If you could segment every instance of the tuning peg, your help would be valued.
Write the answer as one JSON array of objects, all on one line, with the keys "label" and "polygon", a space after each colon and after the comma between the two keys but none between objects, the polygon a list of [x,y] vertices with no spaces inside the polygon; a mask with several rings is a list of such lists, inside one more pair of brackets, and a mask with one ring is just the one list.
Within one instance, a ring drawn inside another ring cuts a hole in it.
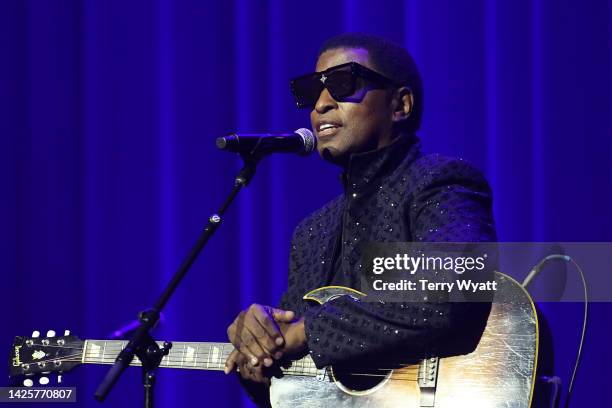
[{"label": "tuning peg", "polygon": [[48,332],[47,330],[46,337],[48,338],[55,337],[56,333],[54,330],[49,330]]},{"label": "tuning peg", "polygon": [[64,336],[69,336],[70,334],[70,330],[65,330],[64,332]]},{"label": "tuning peg", "polygon": [[26,387],[32,387],[33,385],[33,380],[28,378],[23,381],[23,385]]},{"label": "tuning peg", "polygon": [[33,331],[31,336],[32,338],[36,338],[40,337],[40,332],[35,330],[36,331]]},{"label": "tuning peg", "polygon": [[49,383],[50,381],[48,377],[44,376],[39,379],[39,384],[44,385],[50,384]]}]

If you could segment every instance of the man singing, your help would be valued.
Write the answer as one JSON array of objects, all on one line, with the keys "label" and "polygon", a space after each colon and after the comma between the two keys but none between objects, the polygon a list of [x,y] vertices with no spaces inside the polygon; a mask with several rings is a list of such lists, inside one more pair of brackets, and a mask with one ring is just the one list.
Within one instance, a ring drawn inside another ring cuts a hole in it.
[{"label": "man singing", "polygon": [[359,289],[362,266],[360,242],[468,242],[495,241],[491,191],[481,173],[464,161],[435,155],[422,155],[416,132],[419,127],[423,105],[422,84],[415,63],[403,47],[381,38],[359,34],[343,34],[330,39],[321,48],[316,65],[316,72],[296,78],[291,83],[298,107],[310,109],[311,124],[317,139],[317,149],[322,158],[342,167],[343,193],[302,221],[295,230],[292,242],[287,289],[278,308],[255,304],[240,313],[228,329],[228,337],[236,348],[226,361],[226,374],[237,368],[247,388],[262,406],[268,405],[269,370],[280,360],[295,358],[309,353],[318,368],[350,361],[395,357],[402,361],[437,356],[465,354],[474,350],[483,332],[490,309],[490,303],[437,303],[425,301],[417,303],[367,302],[341,296],[322,305],[311,305],[301,299],[304,294],[320,286],[335,285]]}]

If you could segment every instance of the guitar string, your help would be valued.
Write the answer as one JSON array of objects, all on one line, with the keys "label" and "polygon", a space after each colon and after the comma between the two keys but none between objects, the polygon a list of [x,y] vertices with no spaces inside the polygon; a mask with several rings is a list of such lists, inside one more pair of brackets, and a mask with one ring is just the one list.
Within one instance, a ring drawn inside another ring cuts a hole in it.
[{"label": "guitar string", "polygon": [[[417,381],[422,378],[419,374],[416,379],[413,375],[406,376],[405,374],[415,374],[410,372],[407,373],[403,370],[391,376],[390,380],[403,381]],[[317,376],[319,370],[310,370],[305,368],[301,370],[297,369],[295,370],[283,371],[284,374],[289,375]],[[362,373],[356,372],[349,372],[342,375],[355,376],[386,377],[388,377],[389,373],[383,374]],[[96,360],[93,359],[85,363],[112,364],[116,361],[112,358],[106,358],[102,359]],[[63,359],[47,360],[48,361],[82,362],[78,359],[61,358]],[[178,365],[170,368],[202,368],[204,367],[188,366],[186,367]],[[135,366],[139,366],[142,364],[138,359],[129,365]],[[221,366],[212,368],[213,369],[221,370]],[[39,364],[37,363],[28,363],[31,364]],[[325,375],[329,375],[326,371]],[[211,368],[207,367],[210,371]]]},{"label": "guitar string", "polygon": [[[185,350],[195,345],[197,350],[194,354],[194,366],[198,356],[205,360],[208,367],[210,364],[210,357],[215,355],[215,353],[205,350],[200,351],[202,344],[192,343],[182,343],[179,348],[173,349],[175,355],[182,352],[184,354]],[[285,369],[291,371],[303,369],[308,369],[317,370],[314,362],[306,360],[296,360],[296,365]],[[106,345],[105,352],[113,353],[121,351],[128,342],[122,341],[116,344],[114,340],[112,345]],[[225,347],[230,343],[221,343],[219,347],[223,349],[220,356],[217,354],[214,358],[218,360],[227,358]],[[176,360],[169,356],[164,356],[162,360],[167,365],[178,365]],[[60,345],[46,345],[53,347],[76,350],[84,350],[81,348],[64,346]],[[63,360],[67,360],[67,356],[59,359],[55,359],[41,360],[40,362],[56,361]],[[92,358],[87,354],[98,354],[90,350],[85,352],[85,358]],[[403,367],[404,371],[412,369],[416,370],[420,367],[413,365],[413,367]],[[392,368],[375,368],[378,370],[388,370],[397,369],[397,367]],[[182,355],[180,366],[184,367],[185,365],[183,356]],[[209,343],[207,348],[216,347]],[[108,343],[108,341],[99,341],[103,343]],[[109,356],[112,361],[115,357]],[[38,364],[39,362],[29,363],[32,364]],[[220,363],[212,363],[220,366]],[[201,366],[205,362],[201,362]]]},{"label": "guitar string", "polygon": [[[172,360],[162,359],[162,365],[168,366],[172,364],[174,367],[181,368],[198,368],[223,367],[224,363],[204,363],[194,364],[186,363],[182,360],[178,359]],[[408,367],[382,368],[378,367],[374,368],[364,367],[353,367],[350,369],[363,369],[381,371],[401,370],[404,372],[418,372],[420,367]],[[282,367],[283,370],[289,371],[312,370],[313,372],[320,370],[314,365],[297,363],[296,365],[287,367]],[[85,363],[96,362],[114,362],[115,358],[111,356],[106,357],[91,357],[86,360]],[[136,359],[135,362],[141,364],[140,360]]]},{"label": "guitar string", "polygon": [[[162,364],[167,366],[171,364],[174,366],[182,368],[211,367],[222,367],[224,366],[223,362],[217,362],[213,363],[205,362],[196,363],[192,364],[181,359],[170,359],[162,358]],[[389,368],[377,367],[373,368],[365,367],[352,367],[352,369],[364,369],[380,371],[401,370],[405,372],[416,372],[421,368],[412,366],[407,366],[405,367],[397,367]],[[310,370],[317,371],[319,370],[316,365],[307,363],[304,364],[298,359],[297,364],[282,368],[286,371]],[[97,355],[88,357],[85,362],[115,362],[115,357],[113,356],[99,357]],[[140,363],[140,360],[136,359],[136,363]]]},{"label": "guitar string", "polygon": [[[184,343],[174,348],[170,352],[171,354],[163,357],[163,359],[173,361],[172,357],[179,357],[175,354],[183,353],[190,348],[197,349],[193,356],[202,357],[209,361],[208,357],[216,355],[215,360],[226,359],[229,355],[226,350],[221,351],[220,354],[206,350],[201,350],[201,343]],[[125,344],[107,344],[103,353],[117,353],[124,349]],[[46,345],[53,347],[81,351],[85,349],[78,347],[71,347],[63,345]],[[316,367],[313,361],[309,360],[293,360],[301,364]],[[419,365],[412,361],[405,363],[396,363],[399,365],[412,366],[416,369]],[[85,351],[85,355],[90,357],[95,356],[100,352],[89,350]],[[230,344],[228,343],[221,343],[219,348],[223,349]],[[397,367],[390,368],[378,368],[376,369],[386,370],[397,369]],[[43,361],[52,361],[58,359],[49,359],[47,360],[40,360]],[[215,346],[207,344],[208,348],[215,347]],[[109,356],[110,359],[115,357]],[[182,355],[180,360],[183,360]],[[36,364],[36,362],[30,364]]]},{"label": "guitar string", "polygon": [[[170,351],[170,355],[162,357],[165,359],[172,358],[173,353],[177,358],[176,354],[183,354],[190,348],[197,350],[193,355],[198,357],[202,356],[208,360],[208,357],[213,356],[217,354],[217,359],[226,359],[232,351],[225,350],[231,343],[181,343],[177,347],[173,347]],[[118,353],[126,347],[128,341],[116,341],[119,343],[108,344],[109,341],[100,341],[100,343],[106,343],[104,354],[109,353]],[[71,347],[64,345],[48,345],[45,347],[53,347],[81,351],[85,348],[77,347]],[[412,366],[418,368],[419,364],[412,361],[403,363],[401,362],[396,364],[407,367]],[[309,360],[293,360],[303,364],[308,364],[314,367],[315,365],[313,361]],[[99,352],[94,351],[90,349],[85,351],[86,355],[96,354]],[[215,347],[222,349],[218,354],[209,350]],[[381,370],[397,369],[396,367],[392,368],[383,368]],[[98,345],[90,340],[90,345]],[[215,346],[215,344],[219,344],[219,346]],[[183,359],[182,355],[179,359]]]},{"label": "guitar string", "polygon": [[[290,375],[299,375],[316,376],[319,370],[310,370],[307,368],[296,367],[296,370],[283,371],[283,373]],[[404,369],[390,378],[391,380],[406,381],[418,381],[419,375],[415,380],[414,376],[405,376],[405,374],[414,374],[414,372],[408,372]],[[51,360],[46,360],[34,363],[27,363],[30,365],[35,365],[42,362],[54,361],[71,362],[82,362],[82,359],[70,359],[75,356],[76,358],[77,354],[63,358]],[[388,377],[388,373],[384,374],[361,373],[357,372],[349,372],[342,374],[352,376]],[[110,357],[92,359],[86,363],[90,363],[111,364],[115,362],[114,357]],[[130,365],[140,366],[141,364],[140,360],[136,360]],[[185,367],[176,365],[175,368],[198,368],[194,366],[189,366]],[[220,370],[222,366],[218,365],[217,369]],[[383,370],[379,368],[375,368],[378,370]]]},{"label": "guitar string", "polygon": [[[187,347],[175,348],[170,349],[170,357],[175,356],[178,354],[181,354],[186,351],[190,348],[196,350],[192,355],[215,356],[215,354],[217,359],[221,357],[226,358],[231,354],[226,351],[222,351],[214,352],[216,351],[203,350],[201,348],[186,346]],[[115,347],[107,346],[105,350],[105,354],[110,353],[117,353],[124,349],[121,347]],[[397,363],[398,365],[411,366],[417,366],[420,364],[417,362],[411,361],[404,363]],[[94,355],[99,354],[99,351],[90,349],[89,349],[84,353]],[[309,363],[314,365],[314,361],[310,360],[293,360],[296,361],[302,361],[306,363]],[[169,356],[164,356],[165,358]]]},{"label": "guitar string", "polygon": [[[196,350],[194,355],[208,356],[217,354],[224,358],[228,357],[234,349],[233,345],[231,351],[225,350],[232,343],[202,343],[176,342],[170,350],[170,355],[187,352],[189,348]],[[72,347],[68,345],[32,345],[29,347],[43,347],[45,348],[52,347],[60,349],[67,349],[81,352],[85,349],[85,354],[96,354],[100,352],[92,350],[92,344],[104,349],[104,354],[109,353],[117,353],[124,349],[129,341],[117,340],[89,340],[88,349],[81,347]],[[418,366],[420,363],[413,361],[407,362],[399,362],[398,365],[409,366]],[[220,351],[210,351],[211,347],[221,349]],[[314,361],[303,360],[305,363],[309,363],[314,365]],[[392,368],[381,368],[384,369],[394,369]],[[302,362],[302,360],[293,360]],[[164,356],[166,359],[168,356]],[[108,344],[110,342],[114,343]]]},{"label": "guitar string", "polygon": [[[286,369],[287,370],[311,369],[318,370],[313,361],[305,360],[295,360],[296,364]],[[200,356],[207,361],[206,365],[210,365],[209,358],[215,354],[215,353],[204,350],[194,352],[194,362]],[[161,361],[167,364],[172,364],[179,365],[177,361],[180,361],[180,366],[184,368],[184,358],[182,355],[180,359],[172,359],[172,355],[163,356]],[[124,348],[124,344],[115,344],[106,346],[103,354],[118,352]],[[173,349],[175,356],[179,353],[184,353],[187,348],[196,345],[196,349],[201,348],[197,344],[191,343],[182,343],[180,348]],[[79,356],[75,354],[65,357],[52,359],[42,360],[38,362],[29,363],[29,365],[34,365],[43,362],[64,361],[73,356]],[[419,370],[421,366],[410,362],[405,367],[401,367],[402,370]],[[46,345],[54,347],[81,351],[83,348],[70,347],[59,345]],[[91,354],[97,356],[99,352],[90,351],[85,351],[85,357],[90,359],[94,358],[90,355],[89,357],[86,355]],[[225,351],[220,355],[215,356],[217,360],[226,359],[229,354],[225,355]],[[399,368],[395,367],[393,368],[371,368],[378,370],[396,370]],[[220,348],[224,349],[230,343],[221,343]],[[104,357],[114,362],[115,356]],[[208,348],[216,346],[209,345]],[[72,361],[82,361],[80,359]],[[220,362],[215,364],[220,366]],[[100,341],[104,343],[109,341]],[[122,341],[118,342],[128,344]],[[200,365],[204,364],[203,360]],[[398,365],[402,365],[400,362]]]},{"label": "guitar string", "polygon": [[[196,350],[196,354],[204,354],[204,355],[220,353],[226,358],[235,349],[231,343],[211,343],[201,342],[197,343],[183,342],[175,342],[170,350],[170,354],[182,353],[190,348]],[[105,349],[105,352],[118,352],[124,349],[129,342],[125,340],[89,340],[88,348],[78,346],[47,344],[49,345],[39,344],[27,345],[30,347],[40,347],[47,348],[51,347],[61,349],[67,349],[81,352],[85,349],[85,353],[96,353],[91,346],[97,346]],[[414,361],[397,364],[403,365],[417,365],[418,363]],[[217,352],[208,350],[215,348],[222,349]],[[231,352],[225,349],[230,346],[232,347]]]},{"label": "guitar string", "polygon": [[[423,377],[419,376],[416,378],[410,375],[406,376],[405,374],[410,374],[402,370],[389,378],[389,380],[396,381],[407,381],[416,382]],[[288,371],[283,371],[284,374],[301,376],[316,376],[319,370],[313,371],[306,369],[302,370]],[[381,377],[388,377],[388,373],[386,374],[358,373],[360,372],[350,372],[346,373],[341,373],[345,376],[358,376]],[[107,364],[114,364],[114,357],[106,357],[103,359],[86,361],[86,363]],[[47,361],[78,362],[82,362],[81,359],[77,359],[61,358],[62,359],[46,360]],[[194,366],[177,366],[179,365],[169,368],[183,368],[187,369],[192,368],[201,368]],[[138,359],[129,365],[135,366],[139,366],[142,364]],[[216,367],[216,369],[220,370],[221,366]],[[330,375],[327,371],[325,375],[329,376]],[[38,363],[28,363],[31,364],[39,364]],[[378,368],[376,370],[384,370]],[[394,370],[393,368],[388,370]]]},{"label": "guitar string", "polygon": [[[199,363],[199,364],[186,362],[181,358],[177,358],[175,359],[164,357],[160,365],[167,367],[180,368],[197,368],[210,369],[211,367],[220,369],[224,366],[224,362],[211,363],[204,361]],[[307,370],[311,372],[317,372],[319,369],[312,363],[295,360],[297,364],[287,367],[282,367],[283,372],[294,372]],[[421,367],[415,366],[406,366],[404,367],[397,367],[389,368],[377,367],[373,368],[365,367],[351,367],[356,370],[362,369],[382,371],[401,370],[407,373],[414,373],[419,371]],[[93,356],[86,357],[86,363],[95,362],[112,363],[116,360],[114,356],[110,356],[102,358],[97,353]],[[141,364],[139,359],[134,360],[136,364]],[[224,358],[218,358],[218,360],[225,360]],[[202,354],[203,357],[208,355]]]},{"label": "guitar string", "polygon": [[[393,373],[389,379],[389,381],[404,381],[417,382],[424,378],[420,375],[416,376],[412,375],[408,375],[401,373]],[[359,377],[378,377],[385,378],[389,376],[389,374],[379,374],[365,373],[351,372],[349,373],[341,373],[344,377],[348,376]],[[290,376],[296,376],[315,377],[320,374],[312,371],[294,371],[288,372],[284,371],[282,374]],[[105,362],[101,361],[95,363],[100,364],[104,364],[111,365],[114,361]],[[216,368],[218,369],[209,368],[210,371],[221,371],[221,367]],[[199,369],[196,367],[180,367],[184,369]],[[140,367],[141,365],[139,362],[135,364],[130,365],[134,367]],[[324,372],[326,377],[330,376],[330,372]],[[74,361],[80,361],[79,359]]]},{"label": "guitar string", "polygon": [[[198,358],[202,358],[203,360],[210,361],[209,357],[214,356],[216,360],[226,359],[230,355],[223,352],[219,355],[206,350],[198,350],[193,355],[194,361]],[[173,359],[173,355],[165,356],[163,357],[163,361],[167,361],[170,363],[176,363],[178,358],[177,354],[183,354],[189,346],[188,344],[178,348],[174,349],[170,352],[177,358]],[[122,345],[110,346],[107,345],[103,353],[116,354],[124,348]],[[293,360],[297,362],[297,365],[308,366],[307,368],[316,368],[314,362],[307,360]],[[85,352],[85,357],[88,358],[96,357],[100,352],[89,350]],[[58,346],[60,345],[54,347],[81,351],[83,349],[64,346]],[[59,359],[54,359],[41,360],[41,362],[56,361]],[[381,368],[383,367],[375,369],[386,370],[397,369],[395,368]],[[183,363],[184,361],[182,355],[179,360]],[[413,363],[414,369],[418,369],[417,365]],[[113,355],[108,357],[109,358],[114,359]],[[202,360],[201,364],[205,364],[206,362]],[[32,364],[36,364],[39,362],[33,362]]]}]

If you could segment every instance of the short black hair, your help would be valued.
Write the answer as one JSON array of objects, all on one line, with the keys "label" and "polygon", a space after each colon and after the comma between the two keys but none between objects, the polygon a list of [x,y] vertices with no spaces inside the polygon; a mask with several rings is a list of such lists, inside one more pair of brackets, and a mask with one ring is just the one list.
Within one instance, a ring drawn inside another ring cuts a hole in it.
[{"label": "short black hair", "polygon": [[343,48],[361,48],[367,51],[371,62],[377,71],[398,83],[409,87],[413,93],[414,99],[413,109],[405,124],[405,129],[413,133],[420,127],[423,108],[423,91],[422,80],[416,65],[412,57],[404,47],[388,39],[372,35],[360,33],[344,33],[330,38],[323,43],[318,53],[318,57],[328,50]]}]

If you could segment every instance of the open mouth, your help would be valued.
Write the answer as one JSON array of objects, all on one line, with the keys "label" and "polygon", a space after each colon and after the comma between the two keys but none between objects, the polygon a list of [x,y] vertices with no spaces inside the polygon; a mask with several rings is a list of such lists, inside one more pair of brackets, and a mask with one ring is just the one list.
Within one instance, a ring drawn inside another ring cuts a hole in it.
[{"label": "open mouth", "polygon": [[329,137],[335,135],[340,127],[341,126],[335,123],[322,123],[317,126],[317,133],[318,137],[322,138]]}]

